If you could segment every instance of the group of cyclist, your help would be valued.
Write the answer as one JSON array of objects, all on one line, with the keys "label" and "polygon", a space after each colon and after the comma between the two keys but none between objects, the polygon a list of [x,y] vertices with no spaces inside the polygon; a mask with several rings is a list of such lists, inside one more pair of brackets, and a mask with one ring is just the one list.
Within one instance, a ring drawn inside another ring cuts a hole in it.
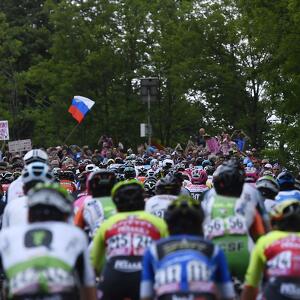
[{"label": "group of cyclist", "polygon": [[143,299],[174,300],[255,299],[300,299],[300,189],[299,178],[278,164],[268,160],[260,161],[251,153],[244,155],[233,153],[224,157],[189,157],[175,151],[171,154],[149,151],[135,155],[132,150],[123,157],[103,160],[78,159],[66,156],[60,160],[39,149],[32,149],[15,163],[19,168],[18,172],[9,170],[7,164],[0,162],[0,185],[2,224],[0,235],[0,260],[2,279],[2,299],[31,300],[60,300],[79,299],[128,300]]}]

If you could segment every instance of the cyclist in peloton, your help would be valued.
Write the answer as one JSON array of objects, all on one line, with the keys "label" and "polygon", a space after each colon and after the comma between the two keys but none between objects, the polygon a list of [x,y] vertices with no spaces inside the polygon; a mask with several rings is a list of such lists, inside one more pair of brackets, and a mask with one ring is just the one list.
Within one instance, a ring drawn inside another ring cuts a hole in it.
[{"label": "cyclist in peloton", "polygon": [[98,170],[100,171],[95,171],[90,174],[87,180],[87,188],[88,194],[92,196],[92,198],[87,198],[84,202],[83,206],[79,210],[75,216],[74,221],[75,224],[83,229],[87,226],[93,237],[97,230],[104,221],[116,213],[116,207],[112,200],[111,196],[111,191],[113,187],[116,182],[116,177],[113,171],[102,169]]},{"label": "cyclist in peloton", "polygon": [[[25,165],[28,165],[34,162],[39,162],[48,163],[48,156],[46,152],[40,149],[33,149],[26,153],[24,157],[24,161]],[[8,189],[7,194],[7,203],[16,198],[21,197],[24,195],[22,178],[21,179],[21,176],[11,183]]]},{"label": "cyclist in peloton", "polygon": [[72,300],[76,299],[87,300],[96,300],[96,292],[94,280],[94,273],[89,260],[88,245],[86,236],[80,229],[66,223],[72,212],[72,200],[66,191],[57,184],[41,184],[28,193],[28,203],[29,209],[28,218],[30,224],[12,227],[4,230],[0,233],[0,246],[1,266],[4,271],[8,285],[9,299],[18,300]]},{"label": "cyclist in peloton", "polygon": [[155,243],[145,252],[143,262],[143,268],[140,293],[142,300],[151,300],[155,299],[162,300],[196,300],[234,299],[234,290],[227,264],[225,256],[222,250],[211,242],[203,238],[202,222],[204,218],[204,214],[198,201],[186,196],[181,196],[171,203],[166,212],[165,219],[168,225],[170,237],[162,239]]},{"label": "cyclist in peloton", "polygon": [[264,234],[264,228],[262,220],[259,214],[257,213],[255,204],[240,197],[243,189],[244,179],[244,172],[238,162],[234,160],[224,162],[219,166],[214,174],[213,184],[217,194],[206,202],[201,202],[205,213],[204,232],[206,237],[210,239],[215,243],[223,248],[228,261],[229,268],[233,276],[243,281],[248,264],[251,251],[255,241],[259,236]]},{"label": "cyclist in peloton", "polygon": [[161,218],[164,218],[164,214],[169,204],[177,198],[180,193],[181,189],[181,185],[179,180],[173,175],[168,175],[161,179],[156,183],[155,192],[156,195],[150,198],[146,201],[145,210],[146,211]]},{"label": "cyclist in peloton", "polygon": [[251,255],[250,263],[246,275],[245,285],[242,295],[242,300],[255,300],[259,291],[261,294],[261,299],[270,300],[285,300],[300,299],[300,264],[299,266],[300,257],[300,201],[292,199],[286,200],[277,204],[270,213],[273,231],[262,237],[258,241]]},{"label": "cyclist in peloton", "polygon": [[54,181],[52,174],[49,167],[46,163],[40,162],[33,162],[32,164],[26,165],[22,173],[21,177],[23,186],[24,196],[11,200],[6,206],[4,210],[2,222],[2,228],[5,228],[17,225],[23,225],[28,223],[28,199],[27,195],[29,191],[33,188],[39,183],[50,183]]},{"label": "cyclist in peloton", "polygon": [[166,224],[163,220],[144,211],[144,192],[142,184],[135,180],[121,181],[113,188],[112,193],[113,200],[117,207],[118,213],[102,223],[94,238],[91,251],[92,263],[98,275],[102,272],[100,285],[99,287],[102,300],[121,300],[128,299],[135,300],[139,299],[139,293],[141,266],[142,257],[146,248],[154,241],[166,236],[167,232]]}]

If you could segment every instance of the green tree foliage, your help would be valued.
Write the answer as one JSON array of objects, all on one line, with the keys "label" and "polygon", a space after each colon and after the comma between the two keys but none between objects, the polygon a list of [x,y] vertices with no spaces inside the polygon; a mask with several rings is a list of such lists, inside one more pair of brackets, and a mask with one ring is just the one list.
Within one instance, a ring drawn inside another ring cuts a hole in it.
[{"label": "green tree foliage", "polygon": [[[250,137],[253,146],[280,152],[280,157],[289,159],[285,152],[286,146],[295,155],[299,155],[299,115],[300,111],[299,98],[300,88],[299,65],[299,30],[300,26],[299,4],[297,0],[254,1],[238,0],[198,1],[184,0],[180,1],[170,0],[85,0],[2,0],[0,4],[0,50],[2,71],[0,75],[0,118],[9,119],[13,129],[13,138],[32,138],[35,143],[46,146],[61,143],[76,124],[67,110],[74,95],[83,95],[96,101],[93,109],[71,138],[69,142],[80,144],[86,143],[95,144],[101,134],[105,133],[128,144],[136,144],[142,141],[139,137],[139,124],[146,121],[146,105],[140,102],[138,79],[144,76],[156,76],[160,78],[160,94],[157,102],[152,103],[151,116],[155,138],[168,145],[183,142],[201,126],[206,126],[211,133],[217,133],[221,128],[244,129]],[[280,124],[273,125],[267,120],[275,114],[280,120]]]}]

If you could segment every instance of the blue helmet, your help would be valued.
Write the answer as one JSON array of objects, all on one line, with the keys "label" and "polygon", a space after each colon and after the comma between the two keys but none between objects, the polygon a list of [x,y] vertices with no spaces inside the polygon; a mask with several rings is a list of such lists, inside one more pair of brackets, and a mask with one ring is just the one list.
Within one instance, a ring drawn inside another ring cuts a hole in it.
[{"label": "blue helmet", "polygon": [[288,171],[284,171],[280,173],[277,177],[277,181],[280,186],[281,187],[287,185],[294,185],[295,183],[295,179],[293,175]]}]

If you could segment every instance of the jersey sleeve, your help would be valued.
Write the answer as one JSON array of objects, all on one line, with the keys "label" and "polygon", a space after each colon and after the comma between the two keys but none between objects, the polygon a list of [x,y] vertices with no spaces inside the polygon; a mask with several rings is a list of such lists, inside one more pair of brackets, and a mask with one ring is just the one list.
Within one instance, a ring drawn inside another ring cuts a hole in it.
[{"label": "jersey sleeve", "polygon": [[85,225],[84,221],[83,212],[83,207],[81,207],[77,212],[74,217],[74,224],[79,227],[83,229]]},{"label": "jersey sleeve", "polygon": [[87,287],[94,287],[95,285],[95,276],[94,271],[92,267],[90,257],[89,258],[88,243],[86,237],[84,236],[83,246],[83,250],[81,254],[78,257],[76,267],[79,275],[79,279],[82,286]]},{"label": "jersey sleeve", "polygon": [[255,210],[255,214],[253,222],[250,229],[251,231],[251,235],[252,235],[257,238],[264,235],[265,234],[265,230],[262,218],[258,212],[259,211]]},{"label": "jersey sleeve", "polygon": [[154,278],[153,259],[154,261],[153,255],[152,255],[150,250],[152,247],[145,251],[143,258],[142,265],[141,283],[140,286],[140,299],[147,298],[152,298],[154,294]]},{"label": "jersey sleeve", "polygon": [[93,240],[91,251],[91,259],[92,265],[98,274],[99,273],[100,273],[104,260],[105,256],[105,242],[104,238],[105,234],[105,222],[98,231],[97,231]]},{"label": "jersey sleeve", "polygon": [[214,275],[214,279],[221,295],[222,295],[222,298],[234,298],[235,294],[234,289],[229,270],[225,255],[222,249],[216,248],[216,255],[215,259],[216,263],[216,271]]},{"label": "jersey sleeve", "polygon": [[10,227],[9,226],[9,207],[11,206],[7,205],[6,206],[3,213],[2,220],[2,229]]},{"label": "jersey sleeve", "polygon": [[245,285],[248,286],[254,287],[258,287],[260,280],[264,270],[264,264],[263,247],[263,243],[261,239],[260,239],[257,243],[251,255],[250,262],[246,273],[245,280]]}]

